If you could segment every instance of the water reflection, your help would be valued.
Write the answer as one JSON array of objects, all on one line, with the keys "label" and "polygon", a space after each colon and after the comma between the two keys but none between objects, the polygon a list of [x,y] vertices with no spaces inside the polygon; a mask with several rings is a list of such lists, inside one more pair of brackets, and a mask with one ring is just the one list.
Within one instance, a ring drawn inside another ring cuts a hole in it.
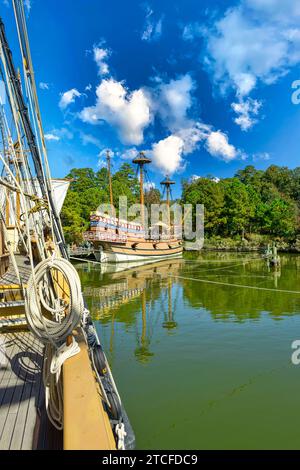
[{"label": "water reflection", "polygon": [[[115,321],[122,322],[128,325],[135,325],[136,331],[136,346],[134,353],[137,360],[144,363],[148,363],[155,354],[151,351],[151,339],[153,331],[149,324],[157,323],[157,318],[153,318],[163,313],[164,318],[160,325],[168,331],[174,330],[177,326],[175,319],[176,311],[176,299],[173,305],[173,285],[171,275],[179,274],[183,262],[182,258],[152,263],[137,263],[108,264],[100,267],[82,264],[76,266],[81,276],[84,287],[84,295],[95,320],[99,320],[104,324],[111,323],[109,350],[113,355],[115,328]],[[160,309],[153,308],[156,301],[160,302]],[[179,294],[179,289],[177,289],[176,298]]]},{"label": "water reflection", "polygon": [[[148,323],[160,324],[170,335],[176,331],[180,322],[177,312],[179,299],[194,310],[204,309],[216,321],[226,321],[243,322],[249,320],[257,320],[264,314],[270,315],[275,319],[280,319],[284,316],[298,313],[300,309],[300,295],[285,291],[298,291],[300,267],[300,257],[287,255],[282,256],[280,269],[273,270],[265,260],[256,255],[242,255],[223,253],[207,253],[170,260],[161,261],[154,263],[125,264],[96,266],[89,264],[77,265],[84,287],[84,294],[94,318],[104,324],[111,324],[110,351],[113,352],[113,341],[116,321],[136,328],[136,340],[135,357],[142,362],[149,361],[153,356],[151,349],[151,336],[153,332]],[[162,320],[157,321],[162,314]]]},{"label": "water reflection", "polygon": [[[139,448],[242,448],[263,448],[299,446],[295,413],[299,408],[299,370],[290,364],[291,344],[300,330],[300,256],[281,255],[281,270],[268,269],[266,260],[256,254],[212,253],[186,254],[184,258],[158,262],[153,264],[102,266],[83,264],[77,265],[87,302],[99,329],[100,336],[131,419],[134,424]],[[178,371],[184,371],[184,381],[178,379]],[[245,426],[247,422],[247,433],[240,432]]]}]

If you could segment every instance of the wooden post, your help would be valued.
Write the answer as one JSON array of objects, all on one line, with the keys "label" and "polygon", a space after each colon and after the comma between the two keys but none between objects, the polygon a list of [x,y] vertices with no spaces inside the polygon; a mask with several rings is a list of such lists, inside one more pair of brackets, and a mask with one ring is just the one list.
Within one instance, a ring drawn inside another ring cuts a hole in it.
[{"label": "wooden post", "polygon": [[109,186],[110,199],[110,203],[112,207],[114,206],[113,195],[112,186],[111,169],[111,164],[110,153],[108,149],[107,151],[107,168],[108,172]]},{"label": "wooden post", "polygon": [[145,223],[144,204],[144,178],[143,169],[143,165],[140,165],[140,195],[141,213],[141,221],[142,227],[145,227]]},{"label": "wooden post", "polygon": [[9,194],[10,194],[8,189],[6,189],[6,195],[5,212],[5,223],[6,227],[9,227],[10,223],[10,209]]}]

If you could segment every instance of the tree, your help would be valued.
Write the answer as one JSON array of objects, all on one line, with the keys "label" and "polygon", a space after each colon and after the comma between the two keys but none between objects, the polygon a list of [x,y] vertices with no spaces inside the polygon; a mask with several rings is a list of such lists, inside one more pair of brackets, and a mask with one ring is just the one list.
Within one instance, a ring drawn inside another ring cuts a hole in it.
[{"label": "tree", "polygon": [[222,226],[226,221],[226,217],[223,212],[224,204],[224,188],[221,184],[207,178],[199,178],[189,183],[185,183],[183,188],[182,201],[183,203],[195,205],[200,204],[204,204],[205,224],[205,230],[208,235],[216,235],[222,231]]}]

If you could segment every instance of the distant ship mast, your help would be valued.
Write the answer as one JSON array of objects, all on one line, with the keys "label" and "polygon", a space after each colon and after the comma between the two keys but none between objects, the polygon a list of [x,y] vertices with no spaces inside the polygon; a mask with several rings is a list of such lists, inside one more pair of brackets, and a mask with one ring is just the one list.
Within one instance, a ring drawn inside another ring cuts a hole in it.
[{"label": "distant ship mast", "polygon": [[109,185],[110,203],[112,208],[114,206],[113,195],[112,185],[111,168],[111,159],[110,152],[108,149],[106,153],[107,165],[108,177]]},{"label": "distant ship mast", "polygon": [[164,180],[160,183],[164,188],[164,192],[162,193],[166,193],[166,199],[168,214],[168,224],[170,230],[171,228],[170,207],[171,193],[171,186],[175,184],[175,181],[170,180],[169,176],[167,175]]},{"label": "distant ship mast", "polygon": [[138,165],[139,169],[140,185],[140,194],[141,214],[141,223],[144,228],[145,226],[144,203],[144,166],[147,164],[151,163],[151,159],[147,158],[144,153],[145,152],[140,152],[137,157],[133,159],[133,163]]}]

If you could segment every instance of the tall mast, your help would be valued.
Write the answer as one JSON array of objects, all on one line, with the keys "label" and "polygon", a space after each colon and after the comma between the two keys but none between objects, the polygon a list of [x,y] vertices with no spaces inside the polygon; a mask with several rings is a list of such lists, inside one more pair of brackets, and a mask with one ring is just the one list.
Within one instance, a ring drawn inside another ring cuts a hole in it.
[{"label": "tall mast", "polygon": [[107,167],[109,184],[110,202],[112,208],[114,204],[113,199],[112,183],[111,170],[111,161],[110,152],[108,149],[106,153],[107,163]]},{"label": "tall mast", "polygon": [[145,156],[144,152],[140,152],[137,157],[133,159],[133,163],[138,165],[139,169],[140,183],[140,194],[141,214],[141,222],[143,227],[145,226],[144,207],[144,165],[147,164],[151,163],[151,160]]},{"label": "tall mast", "polygon": [[169,176],[167,175],[165,179],[160,183],[165,189],[166,193],[166,200],[168,211],[168,221],[169,229],[171,226],[170,213],[170,209],[171,191],[171,186],[175,184],[175,181],[170,180]]}]

